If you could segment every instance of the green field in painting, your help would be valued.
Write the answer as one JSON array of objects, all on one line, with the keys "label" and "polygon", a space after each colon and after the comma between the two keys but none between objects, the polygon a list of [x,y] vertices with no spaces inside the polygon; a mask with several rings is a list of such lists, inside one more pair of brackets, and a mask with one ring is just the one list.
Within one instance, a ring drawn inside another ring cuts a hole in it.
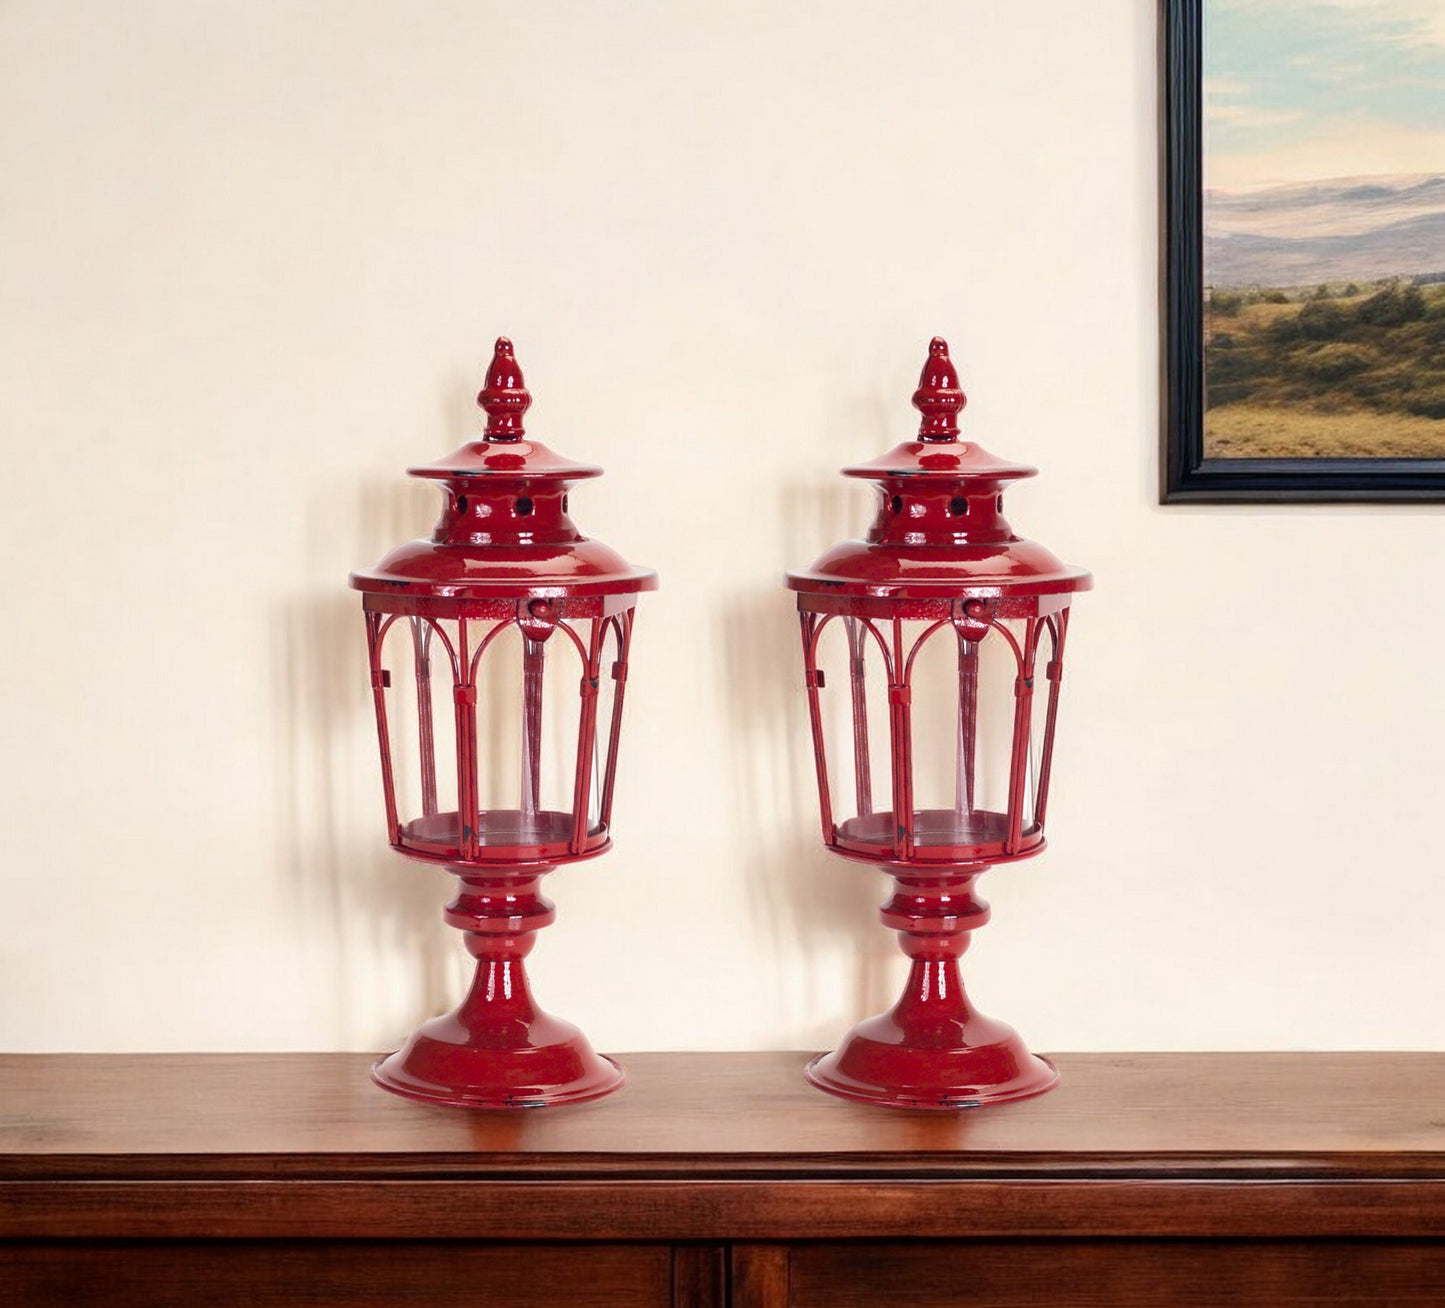
[{"label": "green field in painting", "polygon": [[1208,457],[1445,457],[1445,284],[1396,282],[1330,284],[1307,289],[1214,290],[1207,298],[1205,328],[1205,452]]}]

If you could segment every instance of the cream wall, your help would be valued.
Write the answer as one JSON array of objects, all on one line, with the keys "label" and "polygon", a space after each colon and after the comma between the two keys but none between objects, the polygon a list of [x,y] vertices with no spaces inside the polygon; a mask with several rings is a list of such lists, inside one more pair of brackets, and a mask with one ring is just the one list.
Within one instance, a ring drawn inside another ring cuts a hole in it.
[{"label": "cream wall", "polygon": [[811,4],[211,3],[14,0],[0,8],[0,529],[4,534],[4,911],[0,923],[0,1046],[19,1049],[369,1048],[387,1044],[457,991],[462,949],[438,919],[446,880],[385,851],[357,608],[345,574],[432,522],[434,493],[400,471],[465,439],[493,336],[513,335],[535,397],[532,431],[609,472],[573,497],[581,525],[663,573],[639,620],[613,854],[552,878],[560,918],[533,955],[539,997],[611,1049],[819,1046],[889,996],[898,960],[873,914],[883,879],[818,849],[792,615],[779,574],[865,524],[867,501],[834,473],[911,432],[909,398],[929,335],[947,334],[969,390],[968,433],[1045,471],[1010,497],[1014,524],[1097,574],[1077,613],[1046,855],[985,880],[996,915],[968,958],[974,996],[1043,1048],[1431,1047],[1445,1043],[1439,675],[1441,516],[1434,508],[1176,508],[1157,506],[1155,17],[1152,0]]}]

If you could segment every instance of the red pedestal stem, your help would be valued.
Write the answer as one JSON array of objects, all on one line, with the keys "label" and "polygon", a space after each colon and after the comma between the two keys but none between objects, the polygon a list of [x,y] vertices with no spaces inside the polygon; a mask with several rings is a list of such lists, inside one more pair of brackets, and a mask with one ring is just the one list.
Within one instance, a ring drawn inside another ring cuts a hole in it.
[{"label": "red pedestal stem", "polygon": [[971,932],[989,921],[989,906],[973,893],[974,882],[985,864],[929,872],[895,866],[895,894],[880,910],[884,924],[896,930],[911,965],[904,993],[892,1010],[856,1025],[837,1050],[813,1059],[805,1073],[813,1085],[842,1097],[896,1107],[956,1109],[1027,1097],[1050,1089],[1059,1079],[1053,1064],[1030,1053],[1013,1028],[977,1013],[963,988],[958,960],[968,946]]},{"label": "red pedestal stem", "polygon": [[522,959],[532,950],[536,932],[555,920],[555,906],[540,894],[540,879],[551,867],[539,865],[491,870],[473,865],[448,867],[462,881],[458,894],[445,911],[446,921],[464,932],[467,948],[478,964],[469,994],[454,1012],[425,1023],[399,1051],[377,1062],[371,1072],[376,1083],[398,1094],[438,1104],[484,1108],[540,1107],[584,1101],[605,1095],[623,1085],[626,1075],[614,1062],[595,1053],[579,1029],[538,1009],[531,994]]}]

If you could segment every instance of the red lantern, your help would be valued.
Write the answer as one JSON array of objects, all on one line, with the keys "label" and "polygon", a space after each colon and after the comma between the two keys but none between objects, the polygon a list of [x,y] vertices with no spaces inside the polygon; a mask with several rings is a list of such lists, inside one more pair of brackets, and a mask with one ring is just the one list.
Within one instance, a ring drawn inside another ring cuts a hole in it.
[{"label": "red lantern", "polygon": [[1002,515],[1002,489],[1037,470],[1006,462],[958,436],[958,415],[966,401],[943,339],[934,338],[912,403],[924,414],[918,439],[844,473],[876,483],[880,510],[866,541],[845,541],[787,580],[798,596],[824,843],[838,854],[888,870],[896,891],[882,909],[883,924],[897,931],[911,967],[904,995],[889,1013],[860,1023],[837,1050],[813,1060],[806,1073],[815,1086],[846,1097],[902,1107],[967,1107],[1041,1093],[1058,1080],[1053,1064],[1031,1054],[1013,1030],[974,1011],[962,987],[958,964],[972,931],[988,921],[988,907],[974,892],[975,879],[992,864],[1029,857],[1041,851],[1071,596],[1091,585],[1089,573],[1065,565],[1041,546],[1016,537]]},{"label": "red lantern", "polygon": [[478,402],[488,415],[485,435],[438,462],[410,469],[411,475],[439,481],[447,502],[432,538],[403,544],[372,570],[353,573],[350,584],[363,593],[389,834],[392,846],[412,858],[446,867],[461,883],[444,919],[462,931],[478,967],[470,993],[455,1012],[424,1024],[400,1051],[376,1063],[372,1078],[389,1091],[432,1102],[483,1107],[532,1107],[596,1098],[623,1084],[623,1071],[593,1051],[581,1032],[535,1007],[522,964],[538,930],[554,921],[554,906],[540,894],[540,880],[553,866],[598,856],[608,848],[624,685],[637,596],[656,587],[656,576],[579,533],[568,515],[570,488],[602,469],[572,462],[524,436],[523,417],[531,402],[509,340],[501,338]]}]

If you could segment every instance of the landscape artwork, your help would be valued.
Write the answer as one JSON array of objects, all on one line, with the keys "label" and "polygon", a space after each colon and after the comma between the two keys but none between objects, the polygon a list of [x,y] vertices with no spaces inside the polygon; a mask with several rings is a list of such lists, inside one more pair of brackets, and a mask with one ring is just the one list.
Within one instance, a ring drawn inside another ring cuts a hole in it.
[{"label": "landscape artwork", "polygon": [[1445,0],[1203,0],[1201,107],[1203,459],[1445,459]]}]

